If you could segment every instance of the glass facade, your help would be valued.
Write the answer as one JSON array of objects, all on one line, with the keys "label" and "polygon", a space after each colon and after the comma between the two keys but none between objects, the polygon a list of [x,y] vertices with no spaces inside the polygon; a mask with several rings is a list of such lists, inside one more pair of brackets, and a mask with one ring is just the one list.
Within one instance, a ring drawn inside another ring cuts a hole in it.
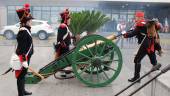
[{"label": "glass facade", "polygon": [[[134,17],[134,14],[135,10],[117,10],[110,8],[101,8],[83,7],[60,7],[52,6],[48,7],[36,6],[32,6],[31,9],[31,14],[32,14],[34,18],[41,20],[45,20],[49,22],[50,24],[55,25],[59,23],[60,19],[60,15],[59,14],[66,8],[70,8],[68,9],[72,11],[70,12],[75,12],[85,10],[97,10],[102,12],[108,16],[111,20],[112,21],[110,21],[102,27],[99,31],[101,31],[108,32],[106,31],[112,32],[116,30],[116,26],[120,21],[131,22]],[[16,9],[22,8],[22,6],[7,6],[7,23],[8,25],[15,24],[19,21],[16,13]]]},{"label": "glass facade", "polygon": [[21,6],[8,6],[7,11],[7,24],[9,25],[16,24],[14,23],[18,22],[18,18],[16,12],[16,8],[19,8]]}]

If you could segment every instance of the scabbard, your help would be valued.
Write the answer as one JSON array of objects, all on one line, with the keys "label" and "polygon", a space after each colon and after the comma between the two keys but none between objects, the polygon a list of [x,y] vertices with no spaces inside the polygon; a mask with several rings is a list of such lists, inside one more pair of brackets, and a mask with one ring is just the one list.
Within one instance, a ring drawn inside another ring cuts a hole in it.
[{"label": "scabbard", "polygon": [[11,70],[12,72],[12,68],[10,68],[7,70],[2,74],[0,75],[4,75],[10,72]]}]

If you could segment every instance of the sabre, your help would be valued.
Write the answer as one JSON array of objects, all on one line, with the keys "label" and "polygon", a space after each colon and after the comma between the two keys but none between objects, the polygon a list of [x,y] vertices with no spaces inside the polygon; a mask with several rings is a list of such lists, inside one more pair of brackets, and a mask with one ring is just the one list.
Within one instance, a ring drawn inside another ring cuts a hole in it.
[{"label": "sabre", "polygon": [[12,68],[10,68],[7,70],[2,74],[0,75],[4,75],[10,72],[11,70],[12,72]]},{"label": "sabre", "polygon": [[[34,73],[34,74],[42,79],[44,79],[44,77],[40,74],[35,71],[30,67],[28,67],[29,70]],[[1,75],[1,76],[6,74],[10,72],[10,71],[14,71],[12,70],[14,69],[10,68],[2,74]]]}]

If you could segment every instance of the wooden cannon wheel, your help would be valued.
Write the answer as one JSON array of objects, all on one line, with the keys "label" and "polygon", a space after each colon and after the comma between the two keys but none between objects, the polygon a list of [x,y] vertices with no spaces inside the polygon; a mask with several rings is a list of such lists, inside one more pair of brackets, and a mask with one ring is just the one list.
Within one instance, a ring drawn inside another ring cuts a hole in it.
[{"label": "wooden cannon wheel", "polygon": [[80,40],[76,46],[75,50],[74,51],[72,62],[73,71],[75,75],[80,81],[89,86],[94,87],[101,87],[105,86],[109,84],[116,79],[120,72],[122,67],[122,57],[121,53],[119,49],[112,41],[105,38],[99,35],[90,35]]}]

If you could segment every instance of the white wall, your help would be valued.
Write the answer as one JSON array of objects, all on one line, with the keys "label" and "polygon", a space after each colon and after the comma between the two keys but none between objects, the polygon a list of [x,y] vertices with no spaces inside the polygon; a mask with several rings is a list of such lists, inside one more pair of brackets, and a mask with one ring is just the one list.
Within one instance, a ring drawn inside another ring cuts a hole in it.
[{"label": "white wall", "polygon": [[[170,71],[162,75],[155,80],[153,81],[144,88],[144,92],[146,96],[170,96],[170,81],[169,83],[170,79]],[[148,81],[158,74],[158,72],[153,72],[153,73],[146,77],[144,81],[143,79],[143,82],[147,82]]]}]

